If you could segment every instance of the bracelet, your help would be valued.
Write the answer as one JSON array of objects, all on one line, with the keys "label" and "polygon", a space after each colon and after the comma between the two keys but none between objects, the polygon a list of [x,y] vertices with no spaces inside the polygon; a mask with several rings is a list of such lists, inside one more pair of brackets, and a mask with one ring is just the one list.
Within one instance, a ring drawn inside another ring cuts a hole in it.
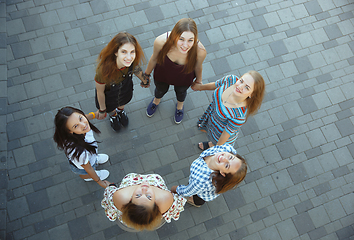
[{"label": "bracelet", "polygon": [[150,74],[143,73],[144,80],[146,75],[148,77],[147,80],[146,85],[142,80],[140,84],[141,86],[145,86],[149,85],[150,81]]},{"label": "bracelet", "polygon": [[106,109],[102,110],[99,109],[99,113],[105,113],[106,111]]},{"label": "bracelet", "polygon": [[141,81],[140,85],[145,86],[149,85],[149,81],[150,82],[148,78],[146,85],[143,81]]},{"label": "bracelet", "polygon": [[95,119],[95,113],[93,112],[88,113],[93,115],[93,119]]},{"label": "bracelet", "polygon": [[102,179],[100,179],[95,182],[98,182]]}]

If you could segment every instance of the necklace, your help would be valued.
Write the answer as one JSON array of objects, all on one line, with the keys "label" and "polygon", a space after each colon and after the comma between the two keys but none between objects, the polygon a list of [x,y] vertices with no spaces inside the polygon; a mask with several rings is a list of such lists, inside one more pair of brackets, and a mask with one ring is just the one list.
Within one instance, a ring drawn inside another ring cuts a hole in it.
[{"label": "necklace", "polygon": [[244,102],[238,103],[232,103],[228,102],[228,100],[232,93],[232,90],[231,92],[226,99],[226,100],[223,101],[224,104],[227,103],[231,105],[238,106]]}]

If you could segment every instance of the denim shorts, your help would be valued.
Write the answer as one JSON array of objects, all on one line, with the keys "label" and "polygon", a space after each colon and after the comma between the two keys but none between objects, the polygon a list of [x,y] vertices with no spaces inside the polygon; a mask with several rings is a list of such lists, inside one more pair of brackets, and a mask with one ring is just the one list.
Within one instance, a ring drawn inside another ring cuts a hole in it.
[{"label": "denim shorts", "polygon": [[[86,169],[80,169],[76,167],[71,164],[70,163],[70,167],[73,173],[74,172],[76,174],[83,175],[85,175],[89,174],[84,170]],[[96,163],[91,167],[95,170],[96,170],[97,163],[96,165]]]}]

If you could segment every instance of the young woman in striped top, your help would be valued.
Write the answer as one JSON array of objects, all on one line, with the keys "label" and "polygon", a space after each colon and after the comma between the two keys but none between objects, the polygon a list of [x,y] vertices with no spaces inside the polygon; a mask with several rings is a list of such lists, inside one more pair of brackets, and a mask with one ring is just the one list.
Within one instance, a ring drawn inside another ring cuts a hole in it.
[{"label": "young woman in striped top", "polygon": [[203,150],[215,145],[220,145],[227,143],[233,145],[239,133],[239,129],[246,121],[249,116],[255,114],[260,107],[264,96],[265,88],[265,83],[263,77],[256,71],[253,70],[246,73],[240,78],[234,75],[227,76],[217,81],[206,84],[201,84],[195,83],[192,87],[193,90],[215,90],[213,94],[213,100],[203,115],[198,122],[198,127],[199,129],[208,133],[209,142],[205,142],[199,143],[199,148]]}]

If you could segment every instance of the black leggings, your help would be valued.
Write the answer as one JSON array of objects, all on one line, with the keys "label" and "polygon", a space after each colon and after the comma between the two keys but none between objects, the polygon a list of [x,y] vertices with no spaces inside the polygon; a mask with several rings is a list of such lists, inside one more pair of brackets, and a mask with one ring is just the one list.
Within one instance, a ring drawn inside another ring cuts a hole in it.
[{"label": "black leggings", "polygon": [[[156,87],[155,90],[155,98],[161,99],[159,98],[161,98],[166,94],[168,90],[170,85],[166,83],[157,81],[155,80],[154,82]],[[174,86],[174,90],[176,94],[177,100],[180,102],[184,102],[187,95],[187,88],[188,90],[189,86]]]},{"label": "black leggings", "polygon": [[205,202],[205,200],[201,199],[199,196],[195,195],[191,196],[193,197],[193,200],[194,204],[200,206],[204,204]]}]

